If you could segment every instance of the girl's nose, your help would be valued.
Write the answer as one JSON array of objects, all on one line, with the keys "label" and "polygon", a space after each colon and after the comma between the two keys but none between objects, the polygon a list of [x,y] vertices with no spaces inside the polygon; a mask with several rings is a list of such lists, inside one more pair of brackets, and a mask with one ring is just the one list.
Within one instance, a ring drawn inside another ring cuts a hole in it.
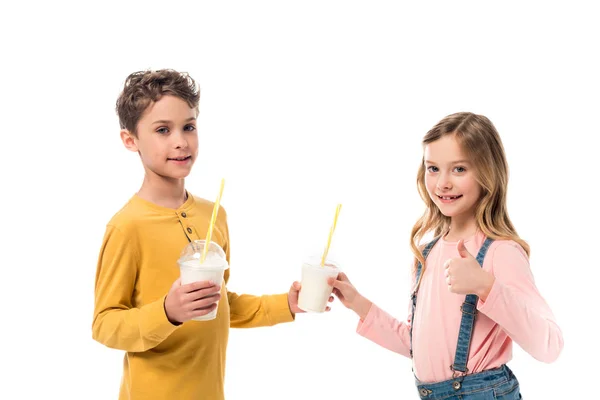
[{"label": "girl's nose", "polygon": [[452,184],[449,176],[445,174],[440,174],[438,179],[437,184],[438,189],[443,190],[448,190],[452,188]]}]

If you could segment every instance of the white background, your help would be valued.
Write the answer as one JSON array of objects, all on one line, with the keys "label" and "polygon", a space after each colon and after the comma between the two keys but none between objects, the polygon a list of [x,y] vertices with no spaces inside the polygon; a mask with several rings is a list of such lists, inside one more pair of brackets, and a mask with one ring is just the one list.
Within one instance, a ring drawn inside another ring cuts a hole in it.
[{"label": "white background", "polygon": [[[42,2],[2,6],[1,49],[2,184],[0,265],[1,361],[0,398],[116,399],[120,380],[122,353],[93,342],[91,335],[94,275],[105,223],[140,186],[143,175],[139,158],[120,144],[114,104],[126,76],[136,70],[167,67],[189,72],[201,84],[200,157],[186,185],[194,194],[214,199],[221,177],[227,179],[222,203],[228,211],[232,244],[232,274],[229,290],[256,294],[285,292],[299,275],[302,257],[322,251],[338,201],[343,206],[331,250],[360,291],[392,314],[405,319],[408,297],[409,231],[423,209],[415,185],[422,136],[444,115],[466,110],[484,114],[494,122],[503,139],[511,171],[508,200],[511,219],[532,248],[531,263],[538,287],[552,308],[563,331],[566,347],[557,362],[547,365],[534,360],[515,345],[513,367],[527,399],[570,398],[581,395],[597,380],[598,335],[591,325],[596,322],[598,299],[597,214],[599,109],[598,14],[585,2],[420,2],[410,5],[377,1],[229,2],[102,2]],[[380,348],[355,334],[357,318],[338,302],[328,315],[299,315],[295,323],[251,330],[231,330],[225,390],[229,399],[417,398],[409,360]]]}]

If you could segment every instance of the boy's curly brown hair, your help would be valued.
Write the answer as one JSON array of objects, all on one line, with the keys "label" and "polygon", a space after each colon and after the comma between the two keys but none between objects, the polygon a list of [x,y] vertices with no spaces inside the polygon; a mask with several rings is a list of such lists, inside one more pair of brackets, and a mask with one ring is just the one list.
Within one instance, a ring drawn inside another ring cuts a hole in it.
[{"label": "boy's curly brown hair", "polygon": [[135,136],[138,122],[146,109],[150,104],[159,100],[164,95],[172,95],[182,99],[198,114],[200,91],[198,86],[191,76],[186,73],[179,72],[171,69],[163,69],[161,70],[150,70],[135,72],[129,75],[125,82],[123,90],[119,96],[116,103],[116,109],[119,119],[121,129],[126,129]]}]

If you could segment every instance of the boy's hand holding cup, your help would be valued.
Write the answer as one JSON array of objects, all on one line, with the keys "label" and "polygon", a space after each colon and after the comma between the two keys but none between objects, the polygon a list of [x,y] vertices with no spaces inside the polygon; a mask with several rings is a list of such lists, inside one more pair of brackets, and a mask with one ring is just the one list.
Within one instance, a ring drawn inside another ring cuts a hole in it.
[{"label": "boy's hand holding cup", "polygon": [[179,324],[198,317],[203,317],[216,310],[220,296],[220,286],[210,281],[199,281],[183,285],[181,283],[181,279],[177,279],[172,286],[165,300],[164,306],[167,317],[173,324]]}]

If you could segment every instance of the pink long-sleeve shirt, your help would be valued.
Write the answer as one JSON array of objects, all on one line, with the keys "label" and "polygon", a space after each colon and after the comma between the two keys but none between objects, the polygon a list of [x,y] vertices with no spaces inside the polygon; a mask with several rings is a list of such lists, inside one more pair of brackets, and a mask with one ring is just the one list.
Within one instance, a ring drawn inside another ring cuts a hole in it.
[{"label": "pink long-sleeve shirt", "polygon": [[[537,360],[550,363],[558,357],[563,347],[563,337],[552,312],[535,285],[526,252],[514,241],[493,241],[483,262],[483,269],[493,274],[495,281],[485,303],[480,299],[477,306],[479,312],[476,318],[467,365],[470,374],[502,366],[512,358],[512,342],[514,341]],[[411,321],[411,300],[407,322],[400,322],[373,304],[364,321],[359,321],[357,332],[368,339],[394,352],[410,357],[410,326],[413,325],[413,369],[418,380],[425,383],[438,382],[453,378],[449,367],[453,364],[461,318],[460,307],[466,296],[450,293],[445,280],[443,263],[450,258],[459,257],[455,242],[450,242],[441,238],[432,249],[426,260],[426,267],[418,293],[414,321]],[[475,258],[486,237],[480,232],[464,242],[467,249]]]}]

